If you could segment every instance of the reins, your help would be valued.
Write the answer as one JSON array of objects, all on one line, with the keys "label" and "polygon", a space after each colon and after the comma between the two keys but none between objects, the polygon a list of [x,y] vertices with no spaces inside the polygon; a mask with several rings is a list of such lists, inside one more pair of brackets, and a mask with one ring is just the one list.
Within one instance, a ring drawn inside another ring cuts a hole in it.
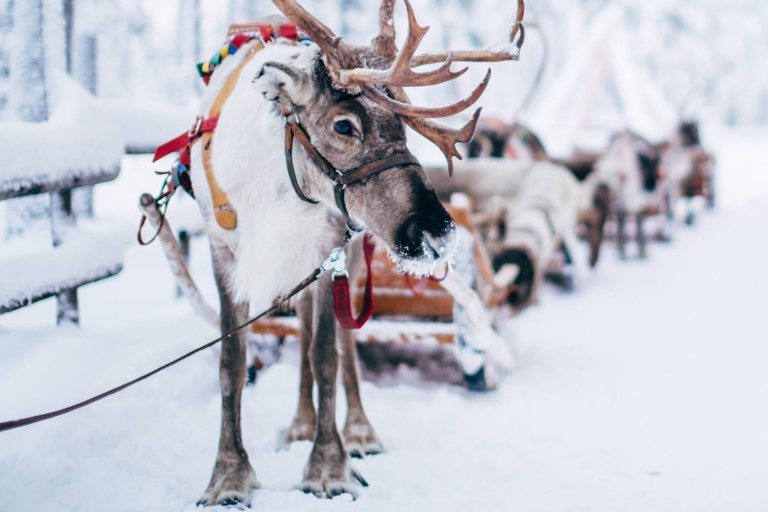
[{"label": "reins", "polygon": [[[334,284],[338,278],[348,279],[347,275],[344,250],[352,237],[351,233],[346,231],[342,245],[332,250],[328,258],[305,279],[284,296],[277,298],[271,307],[263,311],[246,322],[215,339],[206,343],[163,365],[130,381],[80,402],[61,409],[37,415],[10,421],[0,422],[0,432],[12,430],[58,417],[82,408],[115,394],[163,371],[215,345],[266,316],[276,311],[285,303],[293,297],[310,286],[328,271],[333,271]],[[370,317],[373,307],[372,302],[369,307],[364,307],[358,318],[352,318],[354,324],[363,323]],[[366,260],[370,274],[370,257],[369,250],[372,254],[373,243],[370,238],[366,237]],[[340,319],[342,326],[346,323]]]}]

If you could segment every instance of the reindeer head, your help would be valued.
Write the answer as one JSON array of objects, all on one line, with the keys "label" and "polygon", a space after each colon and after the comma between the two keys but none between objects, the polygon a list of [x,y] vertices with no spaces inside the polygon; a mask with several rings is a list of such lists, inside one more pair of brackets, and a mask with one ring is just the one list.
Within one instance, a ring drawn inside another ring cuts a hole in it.
[{"label": "reindeer head", "polygon": [[[426,273],[452,256],[455,237],[454,222],[439,201],[417,160],[409,153],[406,143],[405,125],[409,126],[435,143],[446,156],[452,174],[452,156],[460,157],[455,144],[471,140],[480,112],[479,108],[466,125],[456,130],[436,124],[426,119],[452,116],[467,109],[479,99],[488,84],[490,72],[468,97],[454,104],[439,108],[416,107],[410,103],[403,87],[434,85],[455,79],[468,69],[452,72],[452,61],[486,61],[515,60],[518,54],[511,49],[519,31],[517,51],[522,43],[522,1],[507,44],[491,49],[454,53],[416,55],[417,47],[429,28],[418,26],[409,1],[405,0],[409,22],[408,36],[401,52],[395,50],[393,18],[394,0],[383,0],[380,12],[380,32],[369,47],[354,47],[343,41],[293,0],[273,0],[276,6],[317,44],[318,52],[298,53],[293,62],[266,62],[253,81],[258,91],[280,106],[284,114],[293,116],[311,141],[304,167],[304,178],[311,186],[313,197],[331,205],[336,204],[355,223],[367,228],[385,242],[391,254],[405,271]],[[412,66],[443,62],[438,68],[422,73],[414,71]],[[344,181],[340,203],[337,177]]]}]

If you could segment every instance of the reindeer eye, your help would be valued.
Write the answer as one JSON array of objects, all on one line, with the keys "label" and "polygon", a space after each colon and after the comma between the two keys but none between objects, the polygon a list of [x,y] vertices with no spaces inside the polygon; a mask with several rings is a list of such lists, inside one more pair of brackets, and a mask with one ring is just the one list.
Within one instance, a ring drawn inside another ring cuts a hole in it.
[{"label": "reindeer eye", "polygon": [[339,120],[334,123],[334,128],[336,132],[342,135],[349,136],[353,135],[354,131],[354,127],[349,120]]}]

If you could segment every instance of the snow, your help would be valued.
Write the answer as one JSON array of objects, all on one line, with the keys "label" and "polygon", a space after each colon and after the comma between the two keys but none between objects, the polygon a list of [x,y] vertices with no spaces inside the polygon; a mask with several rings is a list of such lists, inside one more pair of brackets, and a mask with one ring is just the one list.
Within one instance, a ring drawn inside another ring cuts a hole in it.
[{"label": "snow", "polygon": [[[348,496],[325,502],[294,490],[311,449],[307,442],[276,452],[278,432],[290,423],[297,396],[296,346],[288,345],[281,361],[260,374],[257,386],[245,389],[243,419],[245,443],[263,488],[254,495],[254,510],[337,510],[351,506],[364,511],[477,510],[702,511],[763,511],[768,500],[768,413],[763,405],[768,389],[764,316],[768,295],[768,273],[763,256],[768,248],[768,188],[764,147],[767,128],[708,134],[719,159],[719,207],[713,214],[702,214],[695,229],[680,229],[674,245],[652,245],[649,260],[620,262],[608,247],[597,271],[583,277],[572,295],[545,288],[541,303],[510,322],[508,335],[514,340],[519,366],[492,394],[473,394],[454,386],[395,382],[387,386],[362,383],[367,413],[389,452],[354,463],[371,485],[352,506]],[[215,351],[209,351],[103,402],[47,423],[0,434],[0,506],[1,510],[76,512],[190,510],[207,483],[217,446],[220,404]],[[52,300],[0,317],[0,421],[58,408],[114,386],[217,336],[183,301],[174,300],[174,286],[158,246],[128,249],[122,274],[80,290],[81,329],[53,329]],[[135,198],[152,181],[147,158],[127,158],[126,168],[144,168],[96,189],[97,214],[127,221],[137,218]],[[192,255],[192,270],[205,293],[214,300],[205,241],[196,240]]]}]

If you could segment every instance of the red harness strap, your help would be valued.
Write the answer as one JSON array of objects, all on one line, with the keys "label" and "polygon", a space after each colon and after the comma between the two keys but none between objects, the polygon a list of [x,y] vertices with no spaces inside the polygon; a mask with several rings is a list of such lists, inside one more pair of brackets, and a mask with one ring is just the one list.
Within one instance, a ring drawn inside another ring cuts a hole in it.
[{"label": "red harness strap", "polygon": [[198,117],[193,127],[186,133],[158,147],[155,152],[153,162],[176,151],[181,151],[179,159],[180,163],[188,168],[190,161],[190,147],[201,137],[203,133],[215,130],[218,120],[218,116],[206,118]]},{"label": "red harness strap", "polygon": [[360,329],[370,318],[374,309],[372,265],[372,258],[375,246],[370,236],[366,235],[364,239],[364,251],[367,273],[363,303],[360,313],[357,317],[353,317],[350,290],[349,277],[345,275],[335,276],[333,280],[334,310],[337,320],[344,329]]}]

